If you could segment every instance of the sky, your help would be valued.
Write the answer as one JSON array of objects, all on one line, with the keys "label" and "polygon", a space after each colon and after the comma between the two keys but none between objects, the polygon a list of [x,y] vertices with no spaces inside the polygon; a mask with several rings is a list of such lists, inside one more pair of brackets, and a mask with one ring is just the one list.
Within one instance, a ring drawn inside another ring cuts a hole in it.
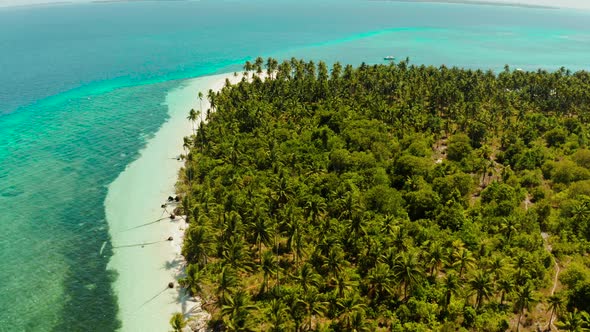
[{"label": "sky", "polygon": [[[586,9],[590,9],[590,0],[485,0],[486,2],[513,3],[537,5],[573,8]],[[93,0],[0,0],[0,7],[22,6],[42,4],[52,4],[68,2],[69,3],[79,3],[90,2]],[[473,1],[471,0],[465,0],[468,1]],[[478,0],[473,0],[475,2]]]}]

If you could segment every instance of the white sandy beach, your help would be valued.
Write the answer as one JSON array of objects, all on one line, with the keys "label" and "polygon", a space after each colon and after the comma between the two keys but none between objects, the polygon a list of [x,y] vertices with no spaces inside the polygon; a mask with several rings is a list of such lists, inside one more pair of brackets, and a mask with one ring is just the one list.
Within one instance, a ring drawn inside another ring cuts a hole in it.
[{"label": "white sandy beach", "polygon": [[[105,203],[106,214],[114,249],[114,253],[108,267],[119,273],[113,287],[118,298],[119,308],[119,318],[122,322],[122,331],[147,331],[162,332],[170,330],[169,320],[173,313],[194,311],[195,303],[183,301],[176,279],[183,264],[180,250],[185,222],[179,218],[171,221],[161,207],[168,196],[174,196],[174,188],[178,172],[184,163],[176,160],[176,156],[183,153],[182,138],[192,133],[191,123],[186,119],[190,108],[199,109],[199,102],[197,95],[200,90],[205,96],[209,89],[217,90],[223,87],[226,77],[235,82],[239,79],[230,74],[224,74],[193,79],[187,81],[179,88],[169,93],[166,100],[170,117],[142,151],[140,158],[129,165],[110,186]],[[203,98],[203,112],[209,107],[208,102]],[[168,288],[168,282],[174,282],[176,287],[172,289]],[[166,241],[171,235],[174,241]]]}]

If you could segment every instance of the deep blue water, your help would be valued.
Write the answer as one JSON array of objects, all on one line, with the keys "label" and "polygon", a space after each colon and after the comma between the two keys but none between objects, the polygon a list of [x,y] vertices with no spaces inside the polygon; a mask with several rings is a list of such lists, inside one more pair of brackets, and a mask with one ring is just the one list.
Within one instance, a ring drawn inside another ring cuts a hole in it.
[{"label": "deep blue water", "polygon": [[567,67],[576,70],[590,68],[590,14],[583,12],[502,7],[404,3],[354,0],[331,1],[240,1],[161,2],[137,2],[0,9],[0,309],[0,331],[87,331],[110,331],[117,328],[116,298],[110,288],[116,275],[106,270],[110,254],[109,246],[100,254],[101,245],[109,239],[103,204],[108,184],[137,156],[140,149],[166,119],[166,109],[162,104],[168,91],[178,86],[180,79],[213,73],[239,70],[243,61],[260,55],[287,58],[295,56],[357,64],[361,62],[379,63],[385,55],[408,56],[416,63],[500,69],[506,64],[526,69]]}]

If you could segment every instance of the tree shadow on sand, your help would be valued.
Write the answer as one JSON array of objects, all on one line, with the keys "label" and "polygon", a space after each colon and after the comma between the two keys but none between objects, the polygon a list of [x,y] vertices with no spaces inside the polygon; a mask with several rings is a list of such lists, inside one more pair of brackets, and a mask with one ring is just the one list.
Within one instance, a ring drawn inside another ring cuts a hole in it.
[{"label": "tree shadow on sand", "polygon": [[182,258],[179,257],[168,261],[164,263],[164,268],[167,270],[171,270],[175,269],[180,270],[181,266],[182,268],[184,264],[183,265],[184,262]]}]

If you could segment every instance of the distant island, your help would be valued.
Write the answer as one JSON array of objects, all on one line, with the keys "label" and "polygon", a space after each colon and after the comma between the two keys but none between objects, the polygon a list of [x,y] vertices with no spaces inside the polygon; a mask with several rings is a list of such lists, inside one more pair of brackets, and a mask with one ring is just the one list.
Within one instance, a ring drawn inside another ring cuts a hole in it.
[{"label": "distant island", "polygon": [[[245,64],[241,82],[207,94],[211,106],[203,123],[195,111],[189,117],[196,129],[184,142],[189,151],[176,188],[183,199],[178,211],[189,223],[182,252],[188,264],[180,283],[191,296],[201,297],[205,309],[211,313],[210,327],[227,331],[488,331],[574,330],[590,326],[590,257],[590,151],[589,147],[590,73],[565,70],[528,72],[507,68],[500,72],[411,65],[407,60],[386,65],[334,66],[295,59],[283,62],[259,59]],[[187,323],[180,312],[170,319],[172,327],[179,332]]]}]

